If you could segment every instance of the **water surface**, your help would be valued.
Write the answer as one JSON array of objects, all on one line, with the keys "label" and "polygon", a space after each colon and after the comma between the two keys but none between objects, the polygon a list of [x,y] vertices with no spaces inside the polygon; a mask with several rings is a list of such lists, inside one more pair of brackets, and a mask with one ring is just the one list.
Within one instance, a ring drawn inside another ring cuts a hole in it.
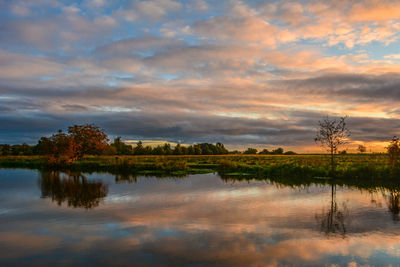
[{"label": "water surface", "polygon": [[238,181],[221,179],[217,174],[193,175],[183,178],[132,177],[107,174],[56,173],[17,169],[0,169],[0,266],[82,265],[91,266],[152,266],[157,265],[188,266],[287,266],[293,265],[315,266],[336,264],[342,266],[371,265],[379,266],[400,264],[400,194],[395,190],[377,188],[369,191],[329,185],[318,185],[293,187],[262,181]]}]

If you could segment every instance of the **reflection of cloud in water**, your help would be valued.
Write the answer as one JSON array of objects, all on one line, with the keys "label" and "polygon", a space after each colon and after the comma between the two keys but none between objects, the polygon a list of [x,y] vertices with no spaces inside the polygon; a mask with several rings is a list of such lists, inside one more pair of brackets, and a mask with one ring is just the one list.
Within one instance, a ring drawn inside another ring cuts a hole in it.
[{"label": "reflection of cloud in water", "polygon": [[[336,235],[327,236],[320,231],[320,224],[315,219],[315,214],[320,214],[332,200],[331,190],[329,186],[312,186],[304,190],[293,189],[286,187],[277,188],[264,182],[226,184],[215,176],[210,174],[191,176],[186,179],[174,179],[138,178],[135,184],[114,184],[110,186],[108,195],[100,207],[88,211],[76,209],[61,209],[53,205],[46,209],[46,218],[63,218],[63,220],[44,220],[22,221],[14,220],[12,224],[0,225],[0,230],[9,232],[0,238],[0,249],[14,250],[13,256],[8,256],[8,263],[20,262],[30,257],[27,253],[31,245],[12,241],[18,235],[23,241],[25,234],[29,240],[45,237],[33,253],[49,264],[57,259],[68,265],[78,265],[86,261],[101,265],[161,265],[167,262],[171,265],[185,265],[197,263],[216,266],[283,265],[313,265],[336,264],[345,265],[350,262],[362,264],[378,265],[384,257],[388,263],[400,263],[398,252],[400,248],[398,237],[400,231],[388,215],[386,206],[378,207],[371,202],[371,194],[337,187],[335,203],[347,202],[352,224],[346,224],[346,238]],[[386,202],[382,195],[374,194],[374,202]],[[62,254],[53,252],[56,247],[61,248]],[[48,234],[36,230],[45,228]],[[105,183],[115,177],[104,178]],[[0,259],[5,259],[5,253]]]},{"label": "reflection of cloud in water", "polygon": [[105,203],[131,203],[136,202],[140,200],[140,196],[131,196],[127,195],[123,196],[118,195],[114,196],[112,195],[108,195],[104,200]]}]

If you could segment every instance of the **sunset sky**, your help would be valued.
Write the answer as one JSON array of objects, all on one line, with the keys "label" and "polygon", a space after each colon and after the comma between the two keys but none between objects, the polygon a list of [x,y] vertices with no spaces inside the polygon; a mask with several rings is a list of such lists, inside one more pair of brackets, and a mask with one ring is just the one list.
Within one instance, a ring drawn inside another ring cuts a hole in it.
[{"label": "sunset sky", "polygon": [[313,141],[319,120],[328,115],[334,117],[348,115],[348,126],[351,132],[351,141],[347,146],[350,150],[358,144],[364,144],[373,151],[382,151],[386,141],[394,135],[400,135],[400,1],[352,1],[342,0],[312,1],[208,1],[204,0],[182,1],[165,0],[131,1],[92,0],[80,1],[34,0],[17,1],[0,0],[0,143],[34,143],[42,136],[49,135],[72,124],[93,123],[101,127],[112,137],[121,136],[126,140],[163,140],[188,144],[198,142],[222,142],[232,149],[242,149],[249,146],[260,148],[275,148],[279,146],[301,152],[322,151]]}]

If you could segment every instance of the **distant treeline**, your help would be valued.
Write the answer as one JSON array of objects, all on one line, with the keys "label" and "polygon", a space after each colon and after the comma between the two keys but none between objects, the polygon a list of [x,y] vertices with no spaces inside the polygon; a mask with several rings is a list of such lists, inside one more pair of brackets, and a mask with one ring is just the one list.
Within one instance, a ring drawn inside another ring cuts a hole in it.
[{"label": "distant treeline", "polygon": [[[236,150],[230,151],[225,148],[224,144],[220,143],[213,144],[209,143],[201,143],[185,146],[178,144],[173,147],[168,143],[156,146],[144,146],[140,140],[136,145],[129,145],[122,141],[120,137],[113,139],[113,142],[105,146],[102,151],[94,153],[89,153],[87,154],[100,155],[215,155],[238,154],[244,154],[251,155],[249,154],[270,155],[293,155],[297,153],[290,151],[284,151],[281,147],[270,151],[268,149],[264,149],[258,152],[256,148],[249,148],[243,152]],[[7,156],[11,155],[15,156],[22,155],[48,155],[48,149],[44,144],[48,139],[44,137],[35,145],[29,145],[25,143],[18,145],[0,144],[0,155]]]},{"label": "distant treeline", "polygon": [[280,155],[284,154],[289,155],[297,154],[291,151],[284,152],[283,148],[278,148],[271,151],[264,149],[259,152],[254,148],[249,148],[243,152],[236,150],[232,151],[228,151],[222,143],[210,144],[212,143],[201,143],[185,146],[178,144],[173,147],[168,143],[154,147],[150,146],[146,146],[140,141],[134,146],[127,144],[121,140],[121,137],[115,138],[111,144],[108,138],[102,129],[94,125],[87,124],[85,125],[75,125],[68,128],[68,133],[64,133],[60,130],[55,134],[49,137],[42,137],[36,145],[29,145],[25,143],[18,145],[0,144],[0,155],[6,156],[13,155],[45,155],[49,156],[56,162],[61,161],[70,162],[81,158],[85,155],[214,155],[237,154],[265,154]]},{"label": "distant treeline", "polygon": [[103,152],[104,154],[109,155],[222,155],[231,153],[225,148],[225,146],[221,143],[212,144],[208,143],[202,143],[186,146],[178,144],[174,147],[167,143],[153,147],[151,146],[144,146],[142,142],[140,141],[134,146],[126,144],[118,136]]},{"label": "distant treeline", "polygon": [[41,153],[38,150],[36,145],[32,146],[29,145],[25,143],[24,143],[20,145],[18,145],[0,144],[0,155],[6,155],[4,156],[13,155],[15,156],[20,155],[37,155]]},{"label": "distant treeline", "polygon": [[119,136],[105,149],[104,154],[113,155],[214,155],[237,154],[265,154],[280,155],[285,154],[292,155],[297,153],[290,151],[284,153],[284,151],[281,147],[271,151],[265,149],[257,153],[257,149],[253,148],[249,148],[243,152],[236,150],[232,151],[228,151],[222,143],[210,144],[212,143],[200,143],[192,145],[186,146],[180,145],[182,144],[177,144],[173,149],[169,143],[166,143],[155,147],[147,146],[143,146],[143,144],[140,140],[134,147],[123,142]]}]

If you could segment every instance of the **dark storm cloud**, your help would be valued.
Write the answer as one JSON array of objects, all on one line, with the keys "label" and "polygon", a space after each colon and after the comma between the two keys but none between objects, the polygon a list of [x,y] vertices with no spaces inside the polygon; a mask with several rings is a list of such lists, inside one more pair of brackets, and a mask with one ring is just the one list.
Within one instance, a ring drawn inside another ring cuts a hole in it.
[{"label": "dark storm cloud", "polygon": [[374,100],[374,99],[381,100],[400,100],[400,77],[396,74],[370,75],[366,74],[353,74],[337,73],[335,74],[330,74],[304,79],[297,79],[282,81],[275,81],[276,86],[283,85],[290,90],[294,90],[298,92],[303,92],[309,94],[344,97],[350,97],[350,101],[365,101],[365,99]]},{"label": "dark storm cloud", "polygon": [[63,108],[68,111],[73,111],[77,112],[82,111],[87,111],[88,109],[87,107],[80,105],[62,105]]},{"label": "dark storm cloud", "polygon": [[94,123],[105,129],[108,134],[116,136],[121,135],[133,138],[138,138],[146,136],[146,138],[161,139],[166,138],[170,140],[186,140],[190,142],[201,141],[216,142],[214,141],[223,140],[229,143],[233,141],[263,143],[275,143],[284,138],[295,138],[291,141],[295,143],[299,136],[309,134],[308,130],[284,129],[289,125],[279,124],[273,121],[262,121],[250,119],[224,117],[220,116],[188,116],[172,114],[153,114],[127,113],[116,113],[94,114],[90,115],[83,113],[77,113],[61,115],[53,115],[40,113],[34,114],[17,115],[13,116],[9,115],[0,117],[0,127],[2,139],[11,133],[15,133],[15,138],[14,142],[20,140],[20,134],[29,131],[32,139],[38,138],[43,134],[50,134],[55,132],[58,128],[65,129],[70,125],[74,123]]},{"label": "dark storm cloud", "polygon": [[[277,146],[282,145],[292,146],[297,145],[306,145],[312,142],[316,131],[317,122],[308,118],[306,113],[302,114],[306,117],[295,122],[280,121],[264,119],[235,118],[222,116],[164,113],[148,113],[144,114],[140,112],[82,113],[70,113],[54,115],[43,113],[32,113],[0,116],[0,136],[1,142],[9,141],[16,142],[26,141],[33,143],[42,136],[55,133],[57,129],[65,129],[72,124],[93,123],[100,126],[111,136],[124,136],[125,138],[140,139],[144,137],[148,139],[158,139],[174,141],[179,140],[186,142],[223,142],[227,144],[260,144]],[[358,140],[368,141],[375,140],[387,141],[400,130],[400,119],[377,119],[352,117],[347,124],[352,131],[352,137]],[[317,114],[310,114],[311,117]],[[320,119],[324,114],[320,114]]]}]

